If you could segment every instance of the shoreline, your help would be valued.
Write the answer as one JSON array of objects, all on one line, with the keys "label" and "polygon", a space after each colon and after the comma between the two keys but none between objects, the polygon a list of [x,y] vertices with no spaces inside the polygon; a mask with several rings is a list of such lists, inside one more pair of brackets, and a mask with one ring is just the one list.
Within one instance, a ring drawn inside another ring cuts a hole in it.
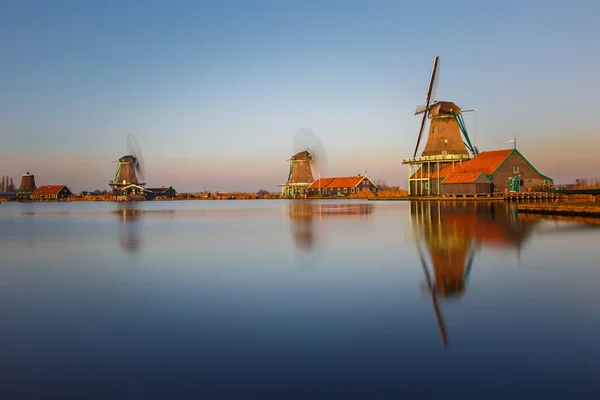
[{"label": "shoreline", "polygon": [[557,203],[535,204],[520,204],[516,206],[519,213],[528,214],[554,215],[571,216],[580,216],[600,218],[600,203],[584,203]]},{"label": "shoreline", "polygon": [[493,201],[503,201],[508,200],[503,197],[494,196],[494,197],[441,197],[406,196],[400,197],[391,197],[373,198],[367,200],[374,201],[421,201],[425,202],[430,201],[456,201],[465,202],[482,201],[486,202]]}]

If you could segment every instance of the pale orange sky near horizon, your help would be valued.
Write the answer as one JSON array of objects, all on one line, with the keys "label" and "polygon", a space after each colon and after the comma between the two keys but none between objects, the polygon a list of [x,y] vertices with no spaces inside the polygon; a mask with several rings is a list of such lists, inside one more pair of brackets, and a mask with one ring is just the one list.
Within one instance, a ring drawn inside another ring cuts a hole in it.
[{"label": "pale orange sky near horizon", "polygon": [[[162,186],[172,186],[180,191],[201,191],[205,188],[214,191],[232,191],[236,190],[255,192],[261,189],[277,192],[279,183],[284,183],[287,176],[289,154],[281,157],[239,156],[221,156],[176,157],[161,155],[145,154],[146,180],[149,187]],[[20,175],[27,171],[35,175],[37,185],[65,184],[75,191],[102,189],[108,189],[107,183],[113,176],[116,165],[94,155],[73,155],[65,151],[52,154],[40,154],[30,153],[4,155],[2,159],[3,169],[0,174],[12,176],[17,186],[20,182]],[[576,178],[600,176],[600,158],[593,152],[600,144],[599,138],[588,138],[571,134],[568,146],[558,141],[544,141],[534,144],[527,138],[517,137],[517,147],[538,170],[554,179],[556,184],[573,182]],[[328,175],[344,176],[367,172],[368,176],[374,180],[385,179],[386,183],[406,188],[407,167],[401,163],[403,157],[410,156],[410,149],[372,148],[364,149],[345,150],[329,154]],[[496,148],[511,148],[512,144],[504,141]],[[587,143],[585,148],[575,145],[579,141]]]}]

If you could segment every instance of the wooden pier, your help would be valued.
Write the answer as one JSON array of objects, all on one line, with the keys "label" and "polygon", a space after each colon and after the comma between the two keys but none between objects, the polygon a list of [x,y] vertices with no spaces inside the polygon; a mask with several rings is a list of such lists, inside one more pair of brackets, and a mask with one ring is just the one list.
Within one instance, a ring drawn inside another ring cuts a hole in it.
[{"label": "wooden pier", "polygon": [[544,201],[555,200],[559,199],[560,195],[556,193],[544,192],[508,192],[503,194],[504,199],[510,201],[521,201],[540,200]]}]

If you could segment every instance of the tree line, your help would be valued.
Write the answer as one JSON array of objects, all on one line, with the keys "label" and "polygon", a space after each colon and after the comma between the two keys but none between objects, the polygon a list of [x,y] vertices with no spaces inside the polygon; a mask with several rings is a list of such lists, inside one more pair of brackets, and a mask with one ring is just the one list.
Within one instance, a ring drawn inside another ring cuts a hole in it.
[{"label": "tree line", "polygon": [[2,178],[0,182],[0,192],[16,192],[16,187],[14,184],[13,178],[8,176],[2,176]]}]

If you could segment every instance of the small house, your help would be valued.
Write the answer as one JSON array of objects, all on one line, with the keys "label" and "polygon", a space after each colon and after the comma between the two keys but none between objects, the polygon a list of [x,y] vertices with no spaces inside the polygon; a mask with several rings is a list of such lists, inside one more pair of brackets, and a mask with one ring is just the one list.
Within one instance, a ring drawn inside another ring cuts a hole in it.
[{"label": "small house", "polygon": [[171,186],[167,188],[163,187],[159,188],[146,188],[146,190],[151,192],[155,195],[153,196],[159,197],[174,198],[177,194],[176,190]]},{"label": "small house", "polygon": [[15,192],[0,192],[0,199],[7,200],[15,200],[17,197],[17,193]]},{"label": "small house", "polygon": [[63,185],[46,185],[38,187],[31,193],[30,197],[32,200],[43,201],[55,201],[64,200],[72,195],[72,193],[67,186]]},{"label": "small house", "polygon": [[347,196],[365,191],[377,192],[377,186],[368,177],[360,175],[355,176],[322,178],[315,181],[307,188],[307,196],[336,196],[338,197]]}]

